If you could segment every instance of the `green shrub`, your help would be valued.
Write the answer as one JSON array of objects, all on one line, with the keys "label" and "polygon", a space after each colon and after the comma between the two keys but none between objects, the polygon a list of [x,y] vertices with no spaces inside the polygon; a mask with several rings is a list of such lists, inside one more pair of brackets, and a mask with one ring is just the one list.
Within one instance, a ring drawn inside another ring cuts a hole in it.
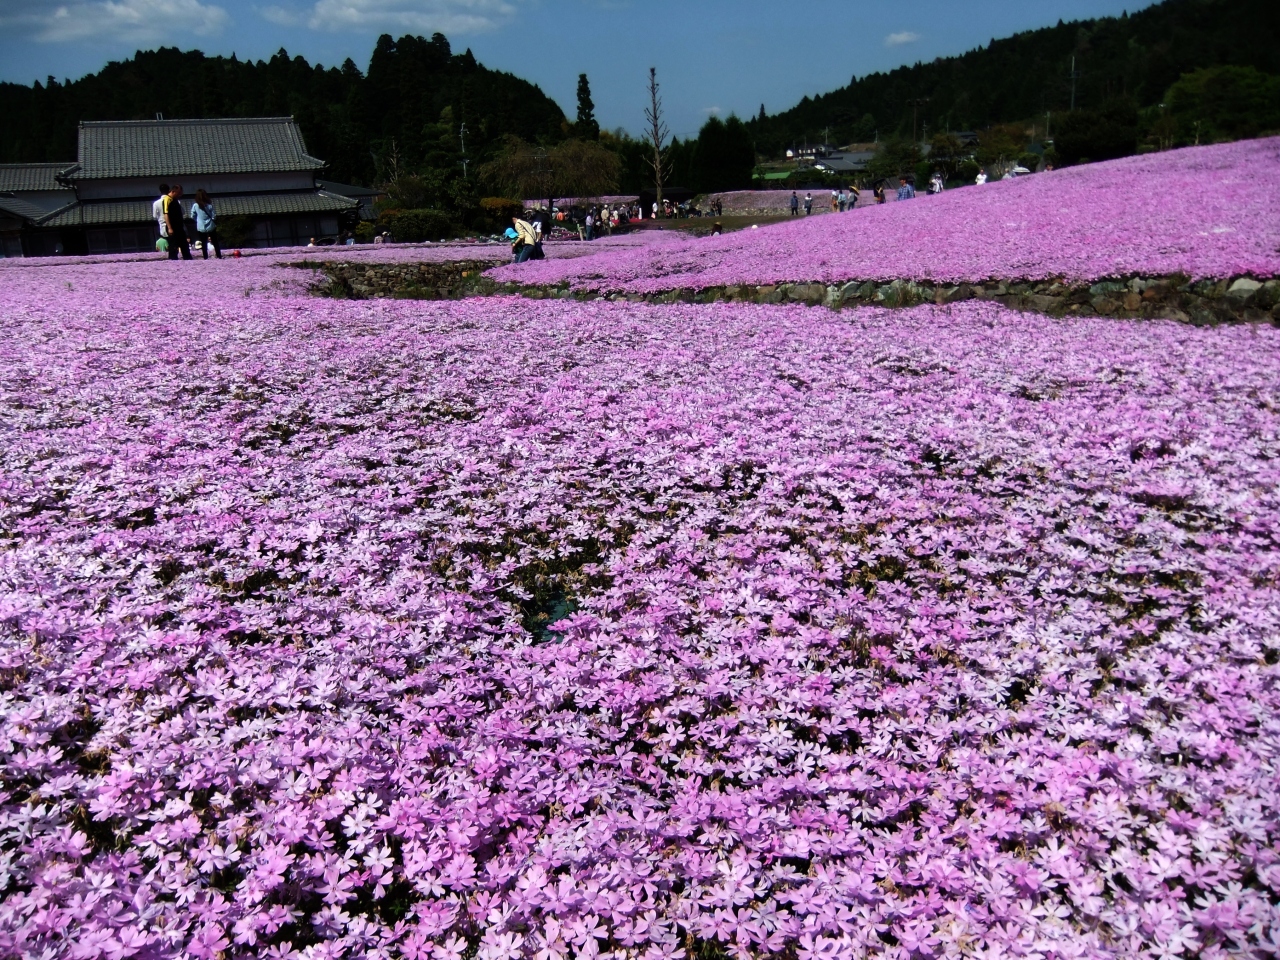
[{"label": "green shrub", "polygon": [[961,182],[972,184],[976,179],[981,168],[977,162],[972,160],[961,161],[957,168],[957,177]]},{"label": "green shrub", "polygon": [[220,245],[227,249],[237,249],[247,246],[256,223],[252,217],[239,215],[217,217],[217,227]]},{"label": "green shrub", "polygon": [[497,197],[487,197],[480,200],[479,205],[489,219],[496,221],[509,221],[513,215],[520,215],[523,211],[523,205],[521,201]]},{"label": "green shrub", "polygon": [[1171,86],[1166,96],[1170,116],[1176,125],[1179,143],[1207,142],[1255,137],[1264,132],[1280,129],[1280,77],[1262,73],[1251,66],[1220,66],[1185,74]]},{"label": "green shrub", "polygon": [[1137,130],[1138,116],[1136,106],[1128,99],[1118,98],[1110,101],[1097,111],[1079,110],[1066,114],[1060,121],[1055,139],[1055,146],[1062,161],[1069,165],[1115,159],[1135,153],[1137,149]]},{"label": "green shrub", "polygon": [[428,241],[436,241],[454,236],[457,231],[452,218],[447,214],[438,210],[404,210],[387,214],[380,218],[380,226],[390,233],[395,242],[408,243]]},{"label": "green shrub", "polygon": [[1038,170],[1042,157],[1038,154],[1028,151],[1018,156],[1017,164],[1023,167],[1034,173]]}]

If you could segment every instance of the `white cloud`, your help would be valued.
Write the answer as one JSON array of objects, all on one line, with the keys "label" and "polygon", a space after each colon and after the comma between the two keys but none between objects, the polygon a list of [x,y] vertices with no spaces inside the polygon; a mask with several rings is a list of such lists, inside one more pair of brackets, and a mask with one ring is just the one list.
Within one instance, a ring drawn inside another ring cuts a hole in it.
[{"label": "white cloud", "polygon": [[67,2],[48,2],[44,0],[23,3],[6,0],[0,6],[0,26],[44,42],[60,42],[104,38],[141,42],[164,40],[183,33],[206,35],[218,33],[230,22],[230,17],[222,7],[193,0],[71,0]]},{"label": "white cloud", "polygon": [[333,31],[378,29],[403,30],[425,34],[437,31],[451,35],[477,32],[492,29],[515,14],[515,6],[507,0],[317,0],[307,24],[313,29]]},{"label": "white cloud", "polygon": [[884,45],[888,47],[894,47],[912,43],[920,40],[920,35],[916,33],[908,31],[902,31],[889,34],[885,39]]},{"label": "white cloud", "polygon": [[702,112],[710,115],[719,116],[723,111],[722,107],[716,106],[703,108]]},{"label": "white cloud", "polygon": [[294,26],[302,22],[302,16],[296,11],[278,5],[272,5],[259,8],[258,13],[266,20],[272,23],[283,26]]}]

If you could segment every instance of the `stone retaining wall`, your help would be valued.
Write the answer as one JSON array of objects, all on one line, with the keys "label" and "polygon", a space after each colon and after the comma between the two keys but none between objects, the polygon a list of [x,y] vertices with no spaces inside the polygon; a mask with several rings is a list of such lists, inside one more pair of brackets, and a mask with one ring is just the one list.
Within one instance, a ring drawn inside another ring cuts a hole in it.
[{"label": "stone retaining wall", "polygon": [[322,270],[322,275],[315,287],[317,293],[338,298],[355,299],[394,298],[431,300],[456,299],[480,293],[484,284],[493,285],[481,279],[483,272],[496,266],[497,260],[470,260],[427,263],[369,264],[325,261],[309,261],[298,263],[299,267]]},{"label": "stone retaining wall", "polygon": [[947,304],[972,299],[995,301],[1011,308],[1056,316],[1100,316],[1172,320],[1198,325],[1239,322],[1280,322],[1280,280],[1243,277],[1224,280],[1192,282],[1185,277],[1132,277],[1087,284],[1070,284],[1056,281],[1031,283],[993,280],[978,284],[945,285],[913,281],[852,281],[840,284],[803,283],[725,286],[698,290],[680,289],[650,294],[613,293],[605,291],[574,291],[567,288],[497,284],[482,275],[495,264],[479,260],[416,264],[354,264],[338,262],[308,263],[325,273],[316,290],[325,295],[363,299],[382,297],[437,300],[476,296],[517,295],[535,299],[603,300],[660,303],[708,303],[713,302],[800,303],[836,308],[859,305],[902,307],[924,303]]}]

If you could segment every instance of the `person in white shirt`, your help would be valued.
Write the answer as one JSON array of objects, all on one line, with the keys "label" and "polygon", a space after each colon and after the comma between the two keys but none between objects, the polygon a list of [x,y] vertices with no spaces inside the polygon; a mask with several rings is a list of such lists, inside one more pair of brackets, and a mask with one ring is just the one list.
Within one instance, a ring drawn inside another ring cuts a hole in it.
[{"label": "person in white shirt", "polygon": [[165,222],[163,207],[166,196],[169,192],[169,185],[163,183],[159,185],[160,196],[154,201],[152,206],[153,218],[158,224],[160,237],[167,237],[167,226]]},{"label": "person in white shirt", "polygon": [[981,168],[975,180],[976,185],[982,185],[987,183],[988,178],[984,168]]}]

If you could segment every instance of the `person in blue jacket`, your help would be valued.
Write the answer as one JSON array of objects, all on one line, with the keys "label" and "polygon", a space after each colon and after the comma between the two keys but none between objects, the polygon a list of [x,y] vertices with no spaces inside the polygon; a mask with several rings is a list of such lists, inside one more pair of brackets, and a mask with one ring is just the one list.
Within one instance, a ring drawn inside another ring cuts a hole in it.
[{"label": "person in blue jacket", "polygon": [[220,243],[216,226],[216,214],[211,200],[207,192],[203,189],[197,189],[195,198],[195,202],[192,208],[192,215],[195,222],[196,233],[203,251],[203,259],[208,260],[210,245],[214,248],[217,259],[222,259]]}]

